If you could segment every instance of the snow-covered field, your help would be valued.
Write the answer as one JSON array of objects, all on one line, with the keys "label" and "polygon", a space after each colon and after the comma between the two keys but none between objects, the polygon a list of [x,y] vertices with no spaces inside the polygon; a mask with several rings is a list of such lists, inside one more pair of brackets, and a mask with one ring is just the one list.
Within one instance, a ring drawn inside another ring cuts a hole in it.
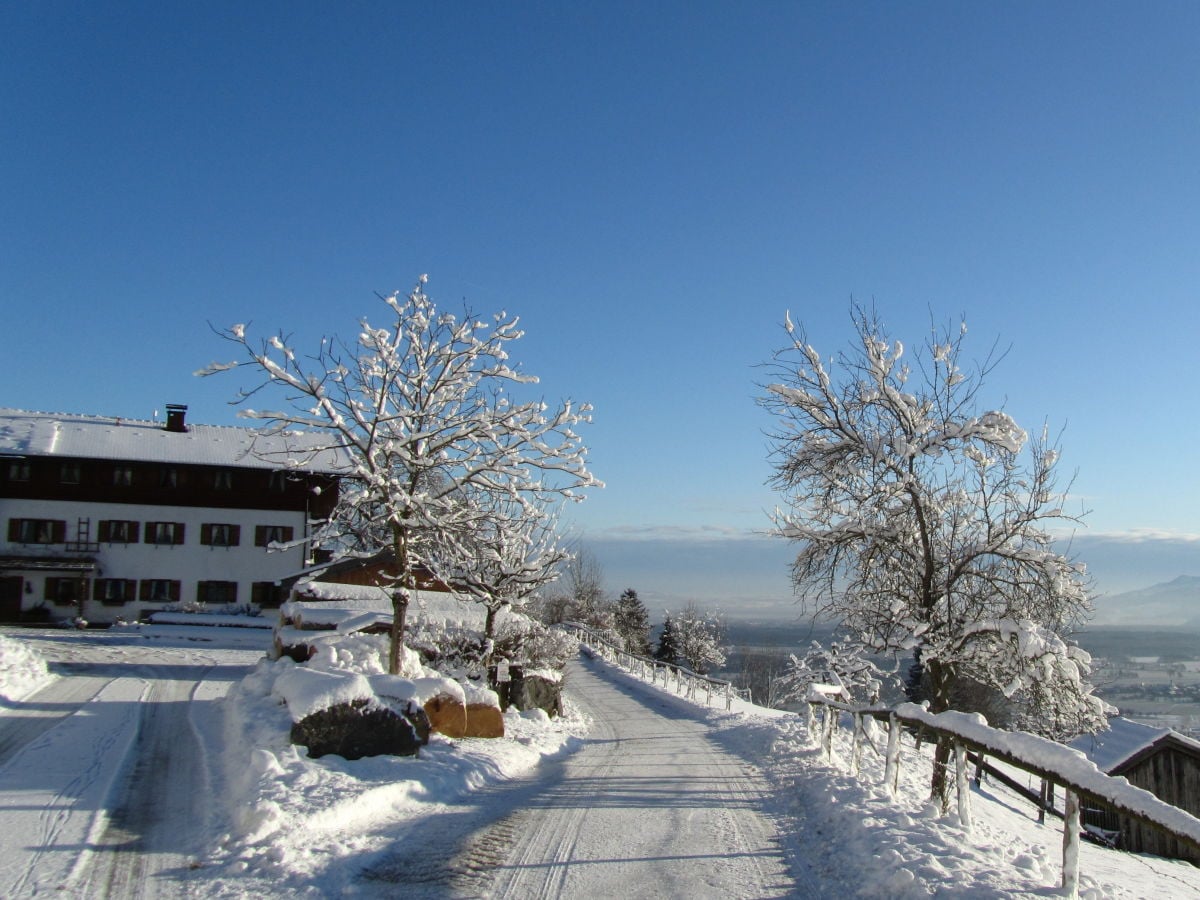
[{"label": "snow-covered field", "polygon": [[[540,715],[508,716],[506,739],[450,741],[436,736],[419,758],[309,759],[286,741],[291,718],[270,691],[271,666],[258,664],[269,635],[246,630],[179,627],[100,632],[6,630],[0,646],[0,825],[0,896],[200,896],[223,897],[376,895],[447,896],[429,870],[465,832],[479,832],[492,867],[514,869],[507,853],[519,844],[510,827],[516,810],[560,786],[571,752],[604,744],[636,761],[638,744],[606,723],[593,729],[578,711],[552,723]],[[732,712],[696,708],[599,661],[587,670],[619,684],[626,696],[649,707],[671,706],[673,718],[704,726],[709,741],[767,789],[751,795],[775,828],[798,896],[927,897],[1042,897],[1058,895],[1062,832],[1055,823],[1039,827],[1028,804],[985,786],[975,799],[971,832],[927,805],[928,760],[906,753],[900,801],[891,800],[882,787],[882,760],[868,751],[861,776],[848,775],[845,752],[831,764],[810,744],[803,719],[738,703]],[[1081,859],[1081,896],[1096,898],[1200,897],[1200,869],[1185,864],[1085,847]],[[664,879],[654,890],[668,894],[679,847],[651,849],[635,827],[627,836],[629,857]],[[605,817],[578,816],[575,846],[584,847],[587,829]],[[596,797],[595,807],[655,808],[644,804]],[[640,785],[672,780],[647,764]],[[698,822],[712,821],[714,810],[693,809]],[[389,876],[375,885],[363,875],[385,871]],[[747,854],[730,838],[730,858]],[[183,770],[165,765],[174,756],[183,762]],[[155,733],[170,739],[154,750]]]}]

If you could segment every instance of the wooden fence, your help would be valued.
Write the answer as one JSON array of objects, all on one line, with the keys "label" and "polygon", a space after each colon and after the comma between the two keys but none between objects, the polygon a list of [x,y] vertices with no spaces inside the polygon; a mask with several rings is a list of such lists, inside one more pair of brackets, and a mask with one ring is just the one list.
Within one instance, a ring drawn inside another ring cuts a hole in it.
[{"label": "wooden fence", "polygon": [[711,705],[714,697],[723,702],[726,710],[731,708],[734,690],[730,681],[710,678],[685,668],[628,652],[587,626],[578,623],[568,622],[556,626],[593,648],[604,658],[621,666],[643,680],[656,684],[661,683],[694,702],[700,702],[700,695],[703,691],[705,705]]},{"label": "wooden fence", "polygon": [[[968,753],[980,764],[985,756],[1040,777],[1046,786],[1061,785],[1065,795],[1062,884],[1065,896],[1077,897],[1081,800],[1108,804],[1130,818],[1167,833],[1185,845],[1200,849],[1200,820],[1118,777],[1107,776],[1078,752],[1056,742],[1025,733],[1004,731],[986,726],[978,716],[955,712],[933,714],[914,704],[901,704],[898,708],[858,707],[835,700],[818,688],[807,695],[810,733],[816,735],[827,756],[833,758],[833,736],[843,713],[852,718],[850,771],[858,773],[862,744],[867,743],[864,722],[867,717],[888,723],[884,779],[887,790],[895,797],[898,789],[901,732],[905,728],[915,730],[920,737],[949,742],[952,752],[955,791],[960,822],[969,830],[971,823]],[[1045,786],[1039,806],[1044,819]],[[1018,792],[1033,799],[1025,788]],[[815,711],[822,710],[820,723]]]}]

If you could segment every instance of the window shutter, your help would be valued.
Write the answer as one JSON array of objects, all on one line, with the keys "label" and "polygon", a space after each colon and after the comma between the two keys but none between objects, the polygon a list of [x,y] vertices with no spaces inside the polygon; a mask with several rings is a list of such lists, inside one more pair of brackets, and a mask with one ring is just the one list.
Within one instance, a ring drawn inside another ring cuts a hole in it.
[{"label": "window shutter", "polygon": [[180,598],[180,589],[181,583],[178,581],[171,581],[170,584],[169,595],[172,601],[178,602]]},{"label": "window shutter", "polygon": [[64,543],[66,540],[66,522],[62,520],[55,520],[52,527],[53,543]]},{"label": "window shutter", "polygon": [[139,540],[139,529],[140,523],[136,521],[131,521],[127,523],[128,531],[127,539],[129,543],[137,543]]},{"label": "window shutter", "polygon": [[266,547],[266,526],[259,525],[255,527],[255,546]]},{"label": "window shutter", "polygon": [[151,594],[150,588],[151,586],[151,582],[144,579],[140,581],[139,588],[139,596],[141,601],[149,601]]},{"label": "window shutter", "polygon": [[156,523],[154,522],[147,522],[144,537],[144,543],[153,543]]},{"label": "window shutter", "polygon": [[10,518],[8,521],[8,542],[15,543],[19,542],[20,534],[20,519]]},{"label": "window shutter", "polygon": [[212,545],[212,525],[208,523],[201,524],[200,543],[203,545]]},{"label": "window shutter", "polygon": [[240,525],[230,525],[229,546],[240,546]]},{"label": "window shutter", "polygon": [[98,531],[97,540],[102,543],[110,541],[111,528],[111,524],[109,520],[100,520],[98,527]]},{"label": "window shutter", "polygon": [[93,595],[92,599],[96,601],[102,601],[104,598],[104,587],[103,589],[104,579],[93,579]]},{"label": "window shutter", "polygon": [[184,542],[184,533],[185,527],[184,523],[174,523],[174,539],[173,543],[177,545],[182,545]]}]

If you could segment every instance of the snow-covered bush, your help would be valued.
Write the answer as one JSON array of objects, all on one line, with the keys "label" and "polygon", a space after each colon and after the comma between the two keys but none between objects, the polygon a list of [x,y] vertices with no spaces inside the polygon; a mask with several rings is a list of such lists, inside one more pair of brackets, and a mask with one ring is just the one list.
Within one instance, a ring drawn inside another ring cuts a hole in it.
[{"label": "snow-covered bush", "polygon": [[879,700],[885,686],[895,686],[895,676],[882,670],[867,656],[861,644],[835,640],[828,648],[815,641],[803,658],[790,654],[788,670],[779,678],[779,689],[783,703],[804,700],[811,684],[819,684],[840,687],[844,693],[842,699],[848,702],[874,703]]}]

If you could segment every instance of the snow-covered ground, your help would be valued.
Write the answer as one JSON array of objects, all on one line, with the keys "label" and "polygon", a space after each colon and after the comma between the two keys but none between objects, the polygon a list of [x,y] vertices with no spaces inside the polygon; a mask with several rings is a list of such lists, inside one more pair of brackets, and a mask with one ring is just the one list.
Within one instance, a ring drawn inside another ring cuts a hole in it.
[{"label": "snow-covered ground", "polygon": [[[311,759],[287,743],[288,714],[271,692],[272,666],[258,664],[269,637],[260,631],[182,627],[103,632],[8,630],[0,648],[0,694],[7,696],[0,718],[0,897],[22,897],[56,890],[59,896],[405,896],[603,894],[586,858],[625,859],[654,895],[705,896],[696,879],[726,896],[1043,897],[1058,894],[1062,833],[1056,822],[1039,827],[1029,805],[986,785],[975,797],[972,831],[928,808],[928,760],[907,752],[898,802],[882,788],[882,759],[868,751],[861,776],[848,775],[845,750],[832,764],[810,745],[803,719],[735,702],[732,712],[696,707],[595,660],[578,669],[574,713],[552,723],[540,715],[508,716],[506,739],[450,741],[436,736],[418,758]],[[1186,864],[1085,847],[1081,859],[1082,897],[1200,897],[1200,870]],[[646,748],[678,742],[715,755],[703,774],[680,777]],[[717,886],[719,870],[732,871],[751,858],[762,872],[739,892]],[[763,816],[721,828],[729,799],[712,800],[735,786],[741,805]],[[623,712],[584,715],[606,704],[588,684],[616,685]],[[694,838],[688,850],[655,835],[662,824]],[[697,841],[704,835],[725,836],[719,852]],[[49,662],[50,681],[39,671],[38,656]],[[601,793],[610,784],[623,784],[623,793]],[[539,805],[549,818],[531,818]]]}]

